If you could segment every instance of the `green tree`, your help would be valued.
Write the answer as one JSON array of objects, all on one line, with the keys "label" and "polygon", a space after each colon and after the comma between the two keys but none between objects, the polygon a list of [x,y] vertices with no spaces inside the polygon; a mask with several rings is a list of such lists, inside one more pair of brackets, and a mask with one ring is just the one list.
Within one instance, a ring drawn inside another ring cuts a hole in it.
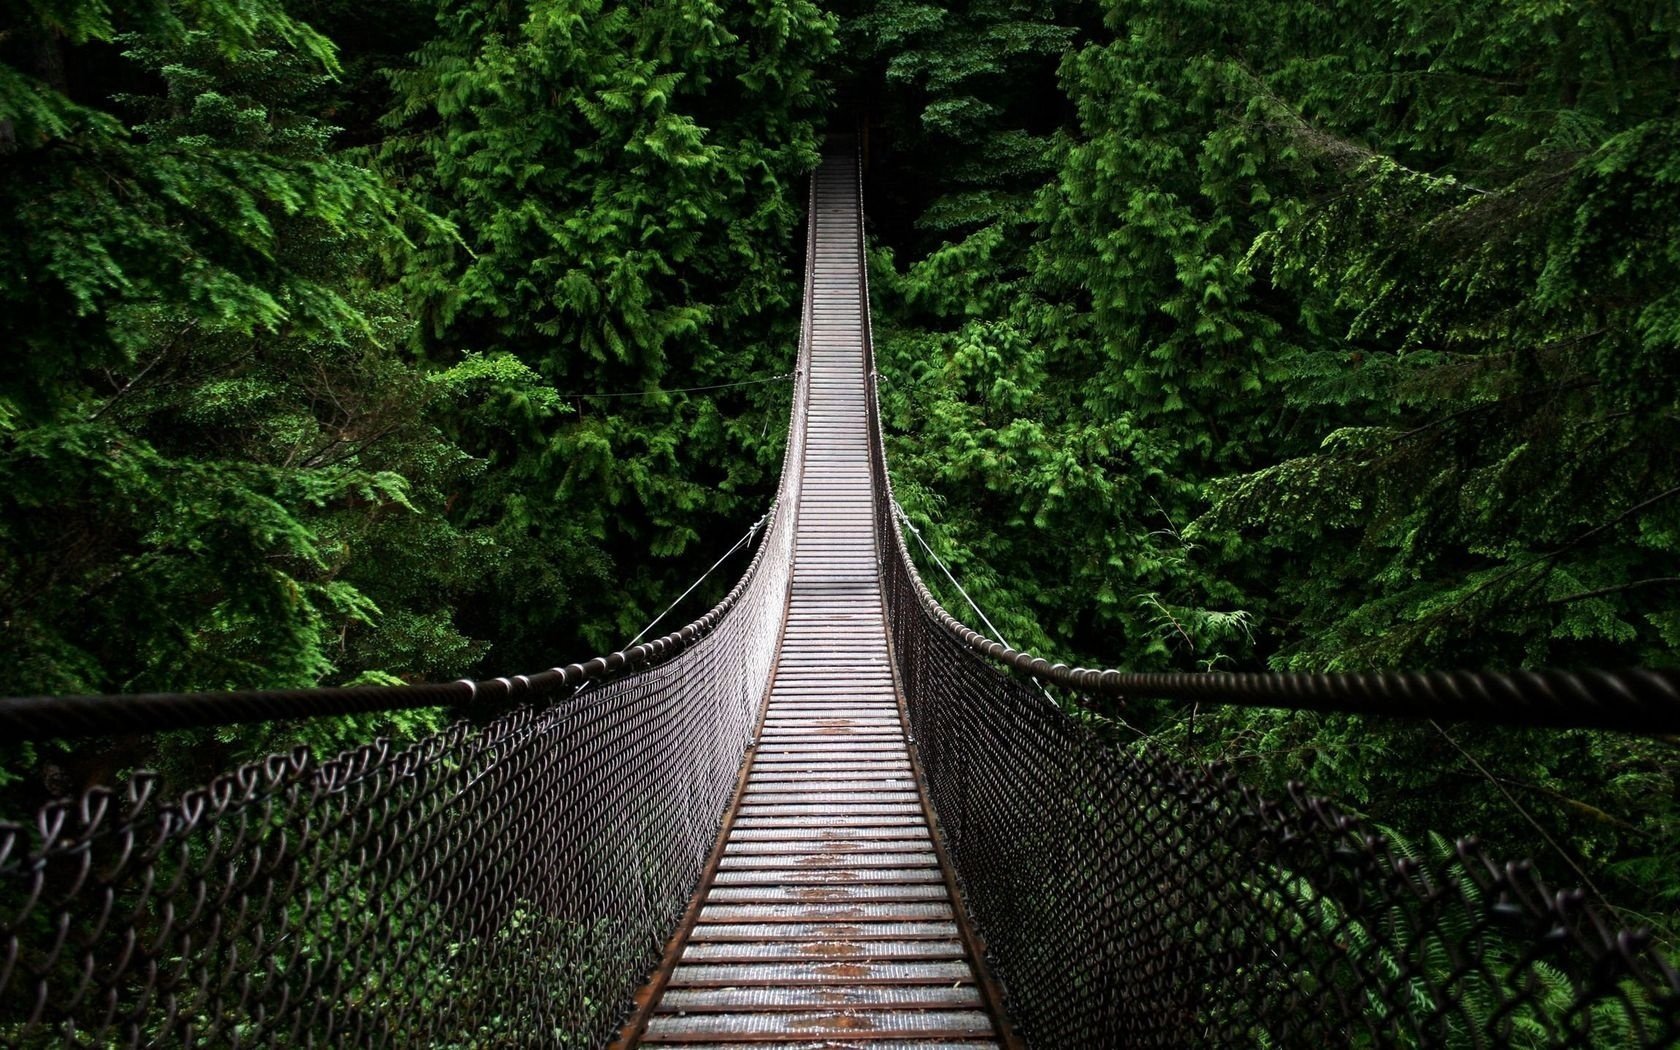
[{"label": "green tree", "polygon": [[850,0],[837,6],[843,15],[842,38],[851,72],[854,104],[864,107],[873,125],[870,154],[894,176],[872,181],[870,211],[877,224],[893,224],[892,241],[924,254],[948,237],[960,237],[999,222],[1017,220],[1035,192],[1056,171],[1051,136],[1067,115],[1067,100],[1056,90],[1055,73],[1060,58],[1083,32],[1096,28],[1095,6],[1078,0],[975,0],[940,5],[913,0]]},{"label": "green tree", "polygon": [[768,500],[784,433],[788,386],[772,384],[687,395],[660,391],[764,377],[791,369],[798,313],[793,241],[801,216],[806,173],[815,163],[826,92],[817,70],[832,47],[833,23],[807,0],[760,0],[742,4],[541,0],[512,4],[462,0],[441,8],[437,34],[394,79],[401,99],[388,152],[431,207],[457,224],[464,243],[435,249],[411,281],[433,358],[449,364],[468,351],[508,356],[533,369],[563,402],[476,435],[468,447],[492,466],[463,502],[464,520],[491,530],[509,555],[479,597],[475,619],[517,659],[552,659],[556,650],[621,646],[691,574],[696,552],[725,547]]},{"label": "green tree", "polygon": [[[485,649],[453,626],[450,594],[480,570],[482,545],[446,518],[445,500],[478,466],[433,422],[449,384],[427,380],[398,350],[411,326],[382,274],[403,264],[411,231],[444,237],[447,228],[392,191],[370,165],[333,148],[334,129],[315,112],[338,65],[331,44],[273,4],[129,5],[119,17],[92,3],[15,11],[19,31],[0,41],[0,241],[0,299],[12,340],[0,373],[0,694],[297,686],[461,674]],[[368,733],[377,721],[321,729],[322,742]],[[236,751],[261,745],[256,735],[223,734]]]},{"label": "green tree", "polygon": [[[1673,445],[1677,397],[1676,106],[1672,83],[1680,20],[1661,4],[1379,4],[1110,3],[1104,28],[1061,63],[1069,120],[1033,208],[934,249],[882,227],[895,250],[875,271],[886,317],[879,339],[900,494],[988,612],[1013,638],[1077,660],[1138,668],[1372,669],[1389,667],[1673,664],[1680,593],[1673,571],[1680,511]],[[1511,849],[1549,856],[1548,870],[1599,879],[1613,898],[1671,909],[1680,887],[1640,881],[1674,863],[1676,761],[1665,745],[1585,734],[1501,734],[1204,708],[1193,735],[1185,711],[1130,715],[1187,746],[1249,762],[1260,777],[1300,777],[1398,824],[1445,829],[1497,828]],[[1557,850],[1515,807],[1558,838]]]}]

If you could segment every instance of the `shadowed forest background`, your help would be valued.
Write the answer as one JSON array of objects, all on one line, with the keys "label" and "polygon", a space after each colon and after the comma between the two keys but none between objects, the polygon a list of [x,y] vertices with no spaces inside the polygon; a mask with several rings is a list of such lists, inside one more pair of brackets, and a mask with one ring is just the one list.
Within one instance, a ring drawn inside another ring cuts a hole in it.
[{"label": "shadowed forest background", "polygon": [[[0,694],[126,692],[432,680],[539,669],[622,646],[762,515],[775,488],[795,349],[805,181],[825,130],[865,120],[878,354],[895,481],[909,518],[1012,644],[1074,663],[1141,670],[1676,666],[1680,610],[1680,12],[1669,2],[1017,2],[398,0],[378,5],[327,0],[7,0],[0,13]],[[1301,780],[1430,850],[1475,827],[1566,883],[1587,883],[1673,944],[1680,907],[1680,748],[1676,741],[1137,703],[1114,717],[1176,750],[1230,761],[1259,784]],[[441,726],[448,712],[412,712],[9,751],[0,770],[11,811],[144,763],[184,781],[300,739],[319,749]]]}]

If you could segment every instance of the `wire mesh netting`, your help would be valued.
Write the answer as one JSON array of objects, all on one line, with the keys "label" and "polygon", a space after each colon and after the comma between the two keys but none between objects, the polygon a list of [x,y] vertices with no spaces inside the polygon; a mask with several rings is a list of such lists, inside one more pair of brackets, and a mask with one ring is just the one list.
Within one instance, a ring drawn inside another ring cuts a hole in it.
[{"label": "wire mesh netting", "polygon": [[[697,887],[762,704],[788,588],[795,530],[790,495],[803,475],[803,441],[789,441],[778,508],[746,575],[719,607],[681,631],[606,659],[485,685],[484,695],[528,702],[400,748],[381,742],[323,761],[301,751],[249,765],[185,794],[167,794],[149,773],[42,809],[33,824],[0,826],[0,1046],[591,1047],[610,1039]],[[927,790],[1013,1021],[1033,1047],[1186,1046],[1670,1046],[1680,1042],[1680,977],[1644,932],[1614,928],[1582,893],[1549,887],[1530,864],[1496,862],[1472,840],[1412,853],[1305,791],[1266,799],[1219,768],[1186,763],[1149,746],[1119,746],[1071,693],[1066,708],[939,608],[911,564],[896,522],[879,435],[873,445],[877,536],[895,660]],[[1571,718],[1577,692],[1614,684],[1596,720],[1639,727],[1670,716],[1668,677],[1548,678],[1539,721]],[[150,698],[121,717],[203,725],[217,707],[244,704],[253,718],[333,703],[358,711],[383,701],[363,690]],[[17,705],[17,719],[73,728],[106,717],[101,697]],[[1542,696],[1522,680],[1468,675],[1429,696]],[[1364,683],[1398,712],[1415,708],[1419,678]],[[1008,654],[1024,672],[1062,686],[1109,682],[1113,672],[1054,673]],[[804,430],[809,346],[804,346],[789,433]],[[1343,702],[1319,681],[1279,683],[1299,691],[1309,707]],[[481,694],[458,684],[410,691],[408,703]]]},{"label": "wire mesh netting", "polygon": [[1309,1046],[1548,1047],[1671,1046],[1680,1040],[1680,979],[1644,933],[1612,928],[1580,892],[1548,886],[1529,863],[1500,863],[1468,840],[1441,852],[1410,855],[1324,801],[1298,791],[1278,800],[1263,798],[1221,769],[1184,765],[1157,751],[1126,749],[1068,715],[1033,684],[1007,676],[933,622],[900,568],[889,591],[895,643],[921,765],[969,906],[1005,992],[1010,1015],[1032,1046]]},{"label": "wire mesh netting", "polygon": [[1265,798],[1222,768],[1179,761],[1151,743],[1122,745],[1105,728],[1098,702],[1065,687],[1082,685],[1105,696],[1151,687],[1213,701],[1417,715],[1456,714],[1493,721],[1671,730],[1677,712],[1673,672],[1377,675],[1130,675],[1055,667],[974,633],[941,608],[911,562],[892,494],[877,403],[871,398],[876,536],[894,657],[920,767],[968,908],[1018,1034],[1032,1047],[1667,1047],[1680,1045],[1680,975],[1646,931],[1617,928],[1582,892],[1546,884],[1531,862],[1499,862],[1471,838],[1422,853],[1407,850],[1298,786],[1282,799]]},{"label": "wire mesh netting", "polygon": [[653,966],[699,880],[753,733],[775,646],[790,564],[791,528],[778,520],[711,631],[687,628],[628,657],[652,665],[549,703],[521,705],[479,727],[465,721],[406,748],[377,743],[320,763],[302,750],[241,768],[179,798],[164,798],[149,774],[42,809],[35,827],[0,826],[0,1043],[11,1046],[527,1047],[599,1045],[618,1026],[631,994]]},{"label": "wire mesh netting", "polygon": [[341,1046],[450,1047],[591,1045],[616,1024],[626,1000],[657,957],[698,878],[754,724],[763,658],[731,632],[661,667],[544,709],[525,706],[479,728],[463,723],[402,750],[375,744],[321,763],[300,752],[246,767],[175,800],[161,798],[150,775],[136,776],[122,793],[100,790],[43,810],[38,827],[0,829],[5,969],[0,974],[0,1043],[21,1046]]},{"label": "wire mesh netting", "polygon": [[1297,789],[1281,800],[1263,797],[1220,768],[1180,762],[1150,744],[1121,745],[1090,712],[1097,704],[1066,693],[1072,715],[1034,678],[1003,666],[1032,662],[965,629],[941,609],[917,574],[895,523],[883,455],[877,452],[877,528],[895,659],[929,797],[1011,1019],[1032,1047],[1665,1047],[1680,1044],[1680,977],[1644,931],[1615,928],[1581,892],[1549,886],[1529,862],[1501,863],[1470,839],[1420,854],[1405,850],[1328,803]]},{"label": "wire mesh netting", "polygon": [[[0,1045],[22,1047],[272,1047],[509,1048],[601,1046],[615,1033],[694,894],[735,788],[769,680],[792,567],[795,492],[803,470],[803,442],[789,440],[778,502],[750,567],[723,603],[681,630],[609,657],[514,680],[378,690],[22,700],[7,711],[8,726],[90,734],[100,725],[189,725],[475,699],[524,701],[481,723],[465,721],[404,748],[380,742],[322,761],[301,750],[237,769],[200,788],[167,797],[151,773],[42,808],[33,824],[0,824]],[[808,346],[803,339],[789,435],[804,433]]]}]

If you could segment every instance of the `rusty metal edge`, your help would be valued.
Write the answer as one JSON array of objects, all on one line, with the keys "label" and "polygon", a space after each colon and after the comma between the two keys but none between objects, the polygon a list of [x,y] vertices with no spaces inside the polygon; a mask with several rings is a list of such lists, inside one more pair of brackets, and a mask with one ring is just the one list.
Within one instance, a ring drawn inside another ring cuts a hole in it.
[{"label": "rusty metal edge", "polygon": [[[936,1042],[941,1043],[981,1040],[985,1038],[962,1028],[920,1030],[900,1033],[882,1032],[855,1032],[844,1035],[843,1042],[818,1044],[849,1048],[859,1044],[861,1035],[871,1042],[883,1040]],[[722,1038],[709,1033],[695,1033],[668,1037],[650,1045],[655,1046],[765,1044],[787,1045],[786,1033],[732,1033]]]},{"label": "rusty metal edge", "polygon": [[[674,982],[671,987],[690,989],[747,987],[756,988],[806,988],[832,986],[835,982],[828,977],[793,980],[783,977],[766,979],[745,979],[735,978]],[[853,978],[851,982],[857,985],[882,986],[927,986],[931,983],[926,977],[913,976],[909,977],[876,978],[866,977]],[[971,985],[977,982],[968,980],[953,981],[942,980],[935,983],[940,987],[953,987]]]},{"label": "rusty metal edge", "polygon": [[[895,700],[919,802],[930,832],[930,838],[949,897],[960,941],[968,952],[968,960],[1001,1050],[1027,1050],[1026,1045],[1015,1030],[1006,1009],[1004,991],[989,967],[985,942],[972,922],[966,899],[947,850],[942,826],[927,794],[926,779],[910,724],[893,633],[886,609],[884,586],[879,596]],[[867,243],[864,227],[863,158],[860,151],[857,161],[859,276],[861,307],[864,315],[863,346],[867,390],[865,411],[874,430],[870,440],[879,442],[880,434],[875,387],[875,368]],[[877,582],[884,578],[881,536],[875,536]],[[876,490],[876,475],[872,468],[870,479],[873,500],[878,504],[883,494]],[[871,529],[878,529],[879,516],[872,516]],[[884,457],[884,448],[871,453]]]},{"label": "rusty metal edge", "polygon": [[[738,773],[735,792],[698,883],[677,929],[668,942],[658,967],[635,995],[631,1014],[607,1050],[633,1050],[638,1046],[694,930],[705,902],[713,885],[742,801],[758,749],[758,744],[776,675],[774,657],[771,673],[767,680],[753,741],[746,750]],[[789,602],[785,599],[782,619],[785,624]],[[780,654],[781,640],[778,634],[776,657]]]},{"label": "rusty metal edge", "polygon": [[929,830],[943,881],[951,898],[953,916],[959,938],[969,954],[969,962],[975,973],[975,982],[993,1024],[1001,1050],[1026,1050],[1026,1045],[1014,1028],[1006,1009],[1004,990],[989,967],[985,941],[973,925],[966,899],[946,847],[944,833],[936,812],[927,796],[925,776],[919,757],[919,748],[911,733],[906,701],[899,685],[898,663],[892,633],[889,629],[886,633],[890,664],[912,769],[917,785],[917,792]]},{"label": "rusty metal edge", "polygon": [[[790,608],[793,574],[791,564],[770,674],[766,681],[752,741],[743,754],[734,794],[698,883],[676,931],[668,942],[658,967],[635,995],[631,1014],[607,1050],[636,1050],[696,926],[706,899],[714,884],[727,844],[746,795],[746,787],[755,762],[777,675],[780,654]],[[798,505],[794,499],[792,512],[797,523]]]},{"label": "rusty metal edge", "polygon": [[[791,597],[798,552],[799,493],[791,493],[787,510],[791,516],[789,566],[770,674],[766,681],[751,744],[744,753],[732,799],[692,897],[654,972],[633,997],[631,1012],[607,1050],[635,1050],[667,987],[713,886],[732,830],[746,795],[746,786],[754,765],[772,697],[791,608]],[[803,321],[811,309],[811,275],[814,269],[817,180],[813,170],[808,191],[805,290],[807,299],[802,308],[802,329],[797,365],[803,369],[811,330]],[[797,439],[807,444],[808,423],[805,431]]]},{"label": "rusty metal edge", "polygon": [[[826,1004],[755,1004],[750,1007],[738,1006],[723,1007],[706,1004],[691,1004],[683,1008],[684,1013],[691,1016],[747,1013],[773,1015],[804,1012],[823,1012],[833,1010],[834,1006]],[[918,1003],[895,1003],[889,1006],[876,1006],[868,1008],[853,1006],[848,1008],[859,1013],[878,1013],[890,1011],[896,1013],[925,1013],[975,1009],[974,1003],[957,1004],[951,1003]],[[724,1045],[746,1041],[741,1033],[733,1033],[723,1040]],[[787,1033],[776,1033],[774,1041],[787,1043]],[[846,1037],[856,1039],[860,1033],[854,1031]],[[918,1033],[911,1038],[922,1039],[929,1037]],[[888,1035],[884,1037],[902,1039],[907,1037]],[[872,1038],[881,1038],[877,1033],[868,1033]],[[946,985],[933,986],[944,990]],[[889,988],[894,987],[884,985],[876,987]],[[965,1038],[975,1038],[971,1033]]]}]

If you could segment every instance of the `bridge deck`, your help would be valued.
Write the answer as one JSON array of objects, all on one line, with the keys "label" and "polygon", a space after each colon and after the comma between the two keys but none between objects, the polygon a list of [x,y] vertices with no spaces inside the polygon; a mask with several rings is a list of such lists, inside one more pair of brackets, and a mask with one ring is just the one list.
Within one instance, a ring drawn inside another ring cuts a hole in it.
[{"label": "bridge deck", "polygon": [[810,397],[790,603],[765,718],[716,872],[641,1036],[641,1045],[796,1047],[805,1050],[862,1043],[878,1050],[940,1046],[950,1050],[993,1050],[994,1025],[974,976],[912,767],[890,664],[873,534],[860,271],[859,205],[855,159],[827,158],[817,176],[814,268],[808,279],[812,305]]}]

